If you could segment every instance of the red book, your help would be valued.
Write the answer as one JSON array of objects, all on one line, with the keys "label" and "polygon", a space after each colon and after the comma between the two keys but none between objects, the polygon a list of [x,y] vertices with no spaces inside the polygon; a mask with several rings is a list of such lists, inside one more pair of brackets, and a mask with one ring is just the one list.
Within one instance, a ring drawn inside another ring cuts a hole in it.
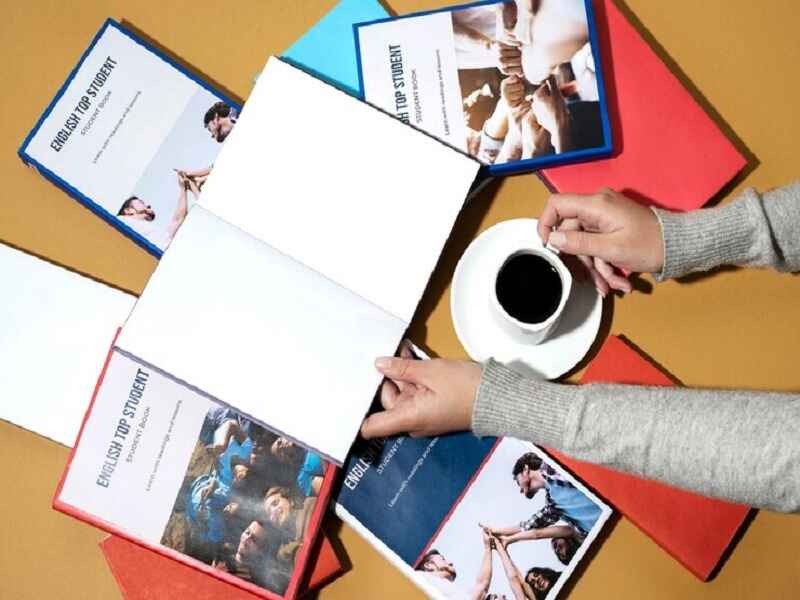
[{"label": "red book", "polygon": [[[99,544],[125,600],[153,600],[168,599],[214,600],[220,598],[231,600],[254,600],[254,595],[223,582],[206,576],[198,571],[116,536],[109,536]],[[321,535],[310,557],[310,574],[307,582],[301,586],[300,595],[320,587],[342,573],[343,568],[327,536]]]},{"label": "red book", "polygon": [[315,563],[316,542],[337,469],[310,452],[250,421],[247,417],[216,403],[180,383],[111,348],[53,501],[54,508],[197,570],[197,576],[214,578],[270,600],[295,600]]},{"label": "red book", "polygon": [[[552,451],[555,457],[695,575],[704,581],[709,578],[750,511],[749,507],[705,497],[654,481],[644,479],[574,459]],[[581,383],[604,382],[645,385],[676,385],[669,377],[621,339],[615,336],[610,336],[584,374]]]},{"label": "red book", "polygon": [[746,161],[713,120],[672,73],[611,0],[594,0],[614,144],[614,153],[611,158],[573,165],[544,169],[540,173],[549,184],[560,192],[593,193],[604,187],[609,187],[646,203],[677,210],[696,209],[707,202],[746,165]]}]

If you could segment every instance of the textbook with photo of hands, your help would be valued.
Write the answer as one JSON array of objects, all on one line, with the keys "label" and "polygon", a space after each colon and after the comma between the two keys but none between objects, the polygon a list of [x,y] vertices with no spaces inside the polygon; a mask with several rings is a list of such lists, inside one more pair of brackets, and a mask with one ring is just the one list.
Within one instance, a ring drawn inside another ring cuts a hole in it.
[{"label": "textbook with photo of hands", "polygon": [[236,123],[239,107],[237,103],[192,74],[172,59],[112,19],[108,19],[18,151],[21,159],[155,256],[161,256],[200,193],[226,138]]},{"label": "textbook with photo of hands", "polygon": [[[612,514],[612,509],[550,457],[531,443],[509,438],[477,438],[471,432],[430,438],[417,438],[402,436],[358,441],[343,468],[334,492],[336,513],[428,595],[437,599],[535,598],[552,600],[557,596]],[[420,350],[405,345],[402,351],[408,356],[425,356]]]},{"label": "textbook with photo of hands", "polygon": [[612,148],[611,131],[604,90],[598,40],[591,0],[539,0],[532,2],[486,0],[438,10],[378,20],[355,25],[362,98],[481,161],[494,176],[610,156]]}]

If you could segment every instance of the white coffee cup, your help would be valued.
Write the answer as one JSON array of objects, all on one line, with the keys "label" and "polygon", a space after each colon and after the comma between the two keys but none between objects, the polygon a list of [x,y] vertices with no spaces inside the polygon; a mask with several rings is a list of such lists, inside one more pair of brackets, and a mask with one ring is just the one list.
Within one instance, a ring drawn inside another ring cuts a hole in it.
[{"label": "white coffee cup", "polygon": [[[504,256],[498,263],[492,283],[490,298],[491,309],[498,323],[504,330],[515,338],[526,343],[538,344],[546,340],[555,330],[571,292],[572,282],[572,276],[569,270],[555,251],[540,247],[538,248],[520,248]],[[558,275],[561,285],[561,295],[555,308],[544,320],[535,322],[523,321],[511,314],[497,294],[498,279],[512,260],[522,255],[531,255],[539,257],[548,263]]]}]

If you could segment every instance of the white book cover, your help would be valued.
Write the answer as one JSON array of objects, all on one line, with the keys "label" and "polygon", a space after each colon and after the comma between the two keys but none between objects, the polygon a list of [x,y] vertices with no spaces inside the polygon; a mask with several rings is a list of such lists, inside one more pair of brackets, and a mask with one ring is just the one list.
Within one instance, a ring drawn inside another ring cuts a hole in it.
[{"label": "white book cover", "polygon": [[266,598],[290,600],[296,596],[318,532],[336,470],[310,452],[258,426],[243,415],[215,403],[183,385],[118,352],[110,352],[54,500],[54,508]]},{"label": "white book cover", "polygon": [[[349,455],[334,496],[334,512],[383,555],[410,580],[434,600],[532,597],[555,600],[606,524],[613,510],[559,463],[531,443],[511,438],[475,437],[470,431],[431,438],[392,437],[357,441]],[[428,355],[407,341],[411,354],[426,361]],[[540,472],[539,484],[524,488],[533,478],[527,477],[533,469]]]},{"label": "white book cover", "polygon": [[21,159],[155,256],[160,256],[196,198],[229,132],[235,124],[239,108],[236,102],[195,75],[163,52],[115,21],[108,19],[20,148]]},{"label": "white book cover", "polygon": [[73,445],[107,352],[118,328],[123,324],[135,302],[134,296],[0,243],[0,271],[3,281],[13,282],[13,293],[5,294],[0,319],[0,359],[3,365],[3,374],[0,380],[0,418],[67,446]]},{"label": "white book cover", "polygon": [[119,349],[313,449],[337,464],[342,464],[381,379],[373,366],[375,356],[393,353],[409,323],[480,166],[477,161],[407,127],[390,116],[275,58],[269,60],[203,191],[199,205],[191,210],[117,340]]}]

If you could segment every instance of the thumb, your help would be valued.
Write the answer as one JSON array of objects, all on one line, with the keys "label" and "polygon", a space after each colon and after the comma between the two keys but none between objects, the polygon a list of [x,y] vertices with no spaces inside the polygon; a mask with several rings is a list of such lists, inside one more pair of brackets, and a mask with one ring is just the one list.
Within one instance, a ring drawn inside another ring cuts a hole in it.
[{"label": "thumb", "polygon": [[386,377],[393,380],[398,381],[425,385],[431,361],[423,361],[415,359],[411,359],[391,357],[380,357],[375,362],[375,368]]},{"label": "thumb", "polygon": [[415,412],[409,402],[401,402],[391,409],[374,413],[366,418],[362,424],[361,429],[361,435],[366,439],[391,436],[396,434],[405,433],[413,429],[415,424],[413,423]]},{"label": "thumb", "polygon": [[548,243],[560,251],[573,255],[582,256],[598,257],[606,260],[610,260],[610,255],[613,250],[613,246],[607,234],[599,233],[594,233],[581,230],[571,231],[558,230],[550,233]]}]

